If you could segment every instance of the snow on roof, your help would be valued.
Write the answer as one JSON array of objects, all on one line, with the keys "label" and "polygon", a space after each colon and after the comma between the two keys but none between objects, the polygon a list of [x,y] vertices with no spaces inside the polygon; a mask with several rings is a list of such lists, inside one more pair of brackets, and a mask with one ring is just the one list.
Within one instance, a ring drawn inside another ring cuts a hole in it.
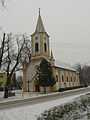
[{"label": "snow on roof", "polygon": [[75,69],[70,65],[66,63],[63,63],[57,60],[56,59],[55,66],[56,67],[60,67],[58,68],[69,70],[74,71],[78,71]]}]

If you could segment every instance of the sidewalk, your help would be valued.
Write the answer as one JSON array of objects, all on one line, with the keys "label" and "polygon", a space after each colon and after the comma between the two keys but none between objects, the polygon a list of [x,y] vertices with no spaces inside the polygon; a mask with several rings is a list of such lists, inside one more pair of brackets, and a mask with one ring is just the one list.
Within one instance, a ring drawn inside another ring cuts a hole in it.
[{"label": "sidewalk", "polygon": [[35,97],[42,96],[42,94],[33,92],[27,93],[22,93],[22,91],[21,90],[17,90],[16,92],[15,90],[15,96],[10,97],[6,98],[3,98],[4,94],[4,92],[0,92],[0,103],[10,101],[17,100],[21,100],[30,98]]}]

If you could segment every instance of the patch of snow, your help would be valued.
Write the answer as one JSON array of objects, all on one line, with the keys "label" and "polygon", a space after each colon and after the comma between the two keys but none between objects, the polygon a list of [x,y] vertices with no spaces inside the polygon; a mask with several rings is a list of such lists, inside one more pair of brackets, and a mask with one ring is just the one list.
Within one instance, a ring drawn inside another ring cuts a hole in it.
[{"label": "patch of snow", "polygon": [[36,120],[36,119],[38,115],[46,110],[47,110],[52,107],[67,103],[68,102],[70,102],[74,100],[75,98],[80,96],[80,95],[84,95],[83,94],[79,94],[79,95],[75,95],[67,97],[62,98],[55,100],[45,102],[32,105],[25,106],[15,107],[17,108],[6,109],[0,110],[0,120]]}]

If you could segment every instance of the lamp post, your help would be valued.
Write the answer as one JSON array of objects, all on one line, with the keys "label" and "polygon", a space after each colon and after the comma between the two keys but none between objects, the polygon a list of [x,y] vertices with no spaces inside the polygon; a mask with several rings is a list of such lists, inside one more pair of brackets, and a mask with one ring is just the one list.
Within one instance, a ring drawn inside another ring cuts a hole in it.
[{"label": "lamp post", "polygon": [[29,91],[29,85],[30,81],[29,80],[27,81],[28,85],[28,93]]}]

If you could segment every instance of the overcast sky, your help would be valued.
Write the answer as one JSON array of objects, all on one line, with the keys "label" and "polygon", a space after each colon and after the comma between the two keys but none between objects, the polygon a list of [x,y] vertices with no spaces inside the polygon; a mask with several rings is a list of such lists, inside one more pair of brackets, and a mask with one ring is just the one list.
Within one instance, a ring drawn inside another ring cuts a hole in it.
[{"label": "overcast sky", "polygon": [[62,62],[65,62],[71,64],[80,63],[87,64],[85,63],[90,63],[90,0],[7,0],[7,5],[5,9],[0,6],[0,29],[3,28],[3,31],[7,32],[20,33],[25,33],[25,32],[31,35],[34,32],[36,25],[38,14],[38,8],[41,8],[41,14],[45,28],[48,33],[50,36],[50,45],[53,51],[55,58],[56,59]]}]

